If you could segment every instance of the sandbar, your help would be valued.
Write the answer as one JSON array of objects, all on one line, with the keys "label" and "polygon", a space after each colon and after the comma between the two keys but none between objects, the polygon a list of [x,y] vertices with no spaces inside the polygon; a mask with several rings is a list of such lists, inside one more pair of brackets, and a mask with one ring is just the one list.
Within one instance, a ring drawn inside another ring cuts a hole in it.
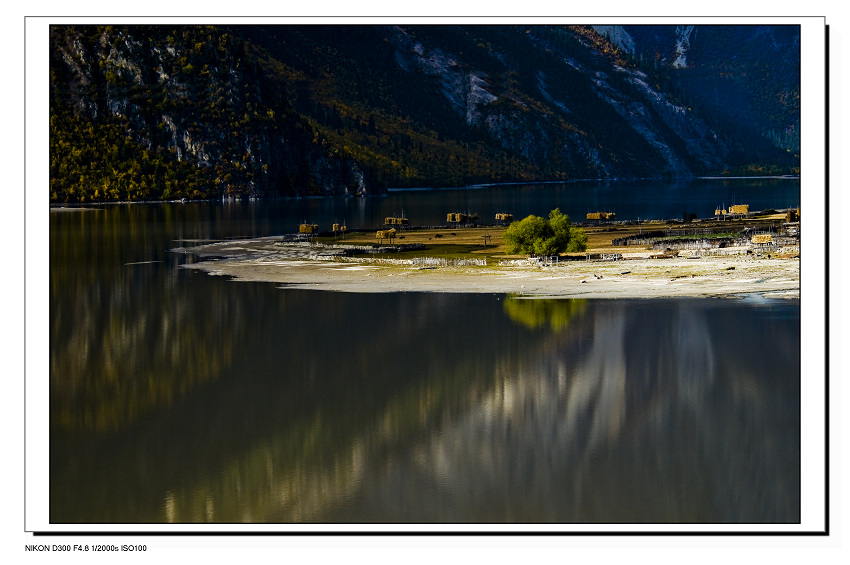
[{"label": "sandbar", "polygon": [[[212,257],[182,266],[215,275],[229,277],[237,281],[258,281],[276,283],[282,287],[360,293],[417,292],[470,293],[502,293],[531,297],[603,298],[728,297],[757,294],[770,298],[800,299],[800,258],[772,258],[744,255],[689,258],[682,257],[657,259],[636,257],[615,261],[569,261],[551,265],[517,264],[492,264],[485,266],[450,266],[426,267],[372,258],[330,257],[297,257],[282,249],[233,242],[227,244],[225,256]],[[203,247],[174,250],[203,257]]]}]

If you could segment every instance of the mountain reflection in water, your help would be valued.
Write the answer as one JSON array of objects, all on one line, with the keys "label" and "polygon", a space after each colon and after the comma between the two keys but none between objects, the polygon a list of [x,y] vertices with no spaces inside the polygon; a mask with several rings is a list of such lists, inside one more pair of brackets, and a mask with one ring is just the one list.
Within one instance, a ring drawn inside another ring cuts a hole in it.
[{"label": "mountain reflection in water", "polygon": [[[729,301],[583,301],[557,308],[534,306],[563,321],[565,310],[574,315],[557,329],[545,322],[533,329],[509,316],[508,297],[410,294],[365,296],[282,290],[250,284],[251,305],[223,307],[253,320],[256,343],[234,361],[236,366],[187,401],[116,437],[74,441],[96,445],[56,455],[70,463],[52,482],[53,521],[228,522],[478,522],[626,522],[794,522],[799,520],[799,318],[797,301],[752,307]],[[285,314],[311,323],[309,331],[285,333],[273,313],[259,313],[269,293],[284,293]],[[347,332],[330,341],[318,338],[317,329],[342,324],[342,311],[363,321],[363,331]]]},{"label": "mountain reflection in water", "polygon": [[[799,519],[799,436],[797,402],[797,353],[781,342],[785,337],[766,328],[744,336],[734,327],[736,308],[711,309],[716,304],[681,301],[659,306],[593,302],[587,317],[593,329],[587,333],[553,336],[497,379],[495,385],[415,445],[387,457],[377,470],[380,477],[342,508],[326,516],[340,521],[636,523],[643,522],[794,522]],[[768,360],[759,345],[778,340]]]}]

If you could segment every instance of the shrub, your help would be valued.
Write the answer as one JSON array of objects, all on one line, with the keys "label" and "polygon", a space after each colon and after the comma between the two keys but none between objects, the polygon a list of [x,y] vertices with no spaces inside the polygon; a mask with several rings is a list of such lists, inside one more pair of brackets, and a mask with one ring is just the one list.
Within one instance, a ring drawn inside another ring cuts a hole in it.
[{"label": "shrub", "polygon": [[582,229],[572,227],[569,217],[556,208],[550,212],[548,219],[531,215],[522,220],[511,223],[504,234],[504,239],[508,253],[523,253],[533,255],[552,255],[564,252],[577,251],[585,251],[587,242],[587,235]]}]

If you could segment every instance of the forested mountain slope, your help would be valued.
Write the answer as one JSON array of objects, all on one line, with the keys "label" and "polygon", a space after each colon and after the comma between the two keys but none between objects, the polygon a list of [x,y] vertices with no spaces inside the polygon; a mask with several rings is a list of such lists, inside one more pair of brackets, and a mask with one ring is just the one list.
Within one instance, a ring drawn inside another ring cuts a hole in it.
[{"label": "forested mountain slope", "polygon": [[[691,68],[670,54],[660,54],[677,36],[676,26],[595,29],[584,26],[310,26],[55,26],[50,33],[51,201],[71,201],[355,194],[377,194],[389,187],[458,186],[478,183],[599,178],[662,178],[745,172],[790,173],[799,167],[799,30],[742,27],[736,37],[701,27],[690,46]],[[768,31],[786,47],[771,54],[745,42],[763,40]]]}]

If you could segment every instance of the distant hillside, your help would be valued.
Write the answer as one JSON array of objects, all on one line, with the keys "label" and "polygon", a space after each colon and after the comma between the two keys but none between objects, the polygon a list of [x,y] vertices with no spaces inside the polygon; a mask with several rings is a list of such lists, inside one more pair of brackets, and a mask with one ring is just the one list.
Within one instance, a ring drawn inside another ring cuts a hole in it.
[{"label": "distant hillside", "polygon": [[[391,187],[452,186],[496,182],[565,180],[580,178],[664,178],[739,172],[789,173],[799,166],[799,64],[788,29],[766,28],[759,36],[734,27],[692,29],[684,66],[676,64],[676,27],[608,28],[537,26],[58,26],[51,28],[51,201],[199,198],[236,196],[374,194]],[[765,45],[770,36],[786,48],[768,52]]]},{"label": "distant hillside", "polygon": [[635,59],[647,61],[651,60],[668,71],[669,89],[676,93],[710,122],[713,128],[727,138],[735,151],[750,154],[754,148],[745,148],[743,144],[756,142],[769,160],[769,147],[777,147],[797,154],[800,148],[800,34],[798,26],[727,26],[623,26],[623,31],[633,43]]}]

